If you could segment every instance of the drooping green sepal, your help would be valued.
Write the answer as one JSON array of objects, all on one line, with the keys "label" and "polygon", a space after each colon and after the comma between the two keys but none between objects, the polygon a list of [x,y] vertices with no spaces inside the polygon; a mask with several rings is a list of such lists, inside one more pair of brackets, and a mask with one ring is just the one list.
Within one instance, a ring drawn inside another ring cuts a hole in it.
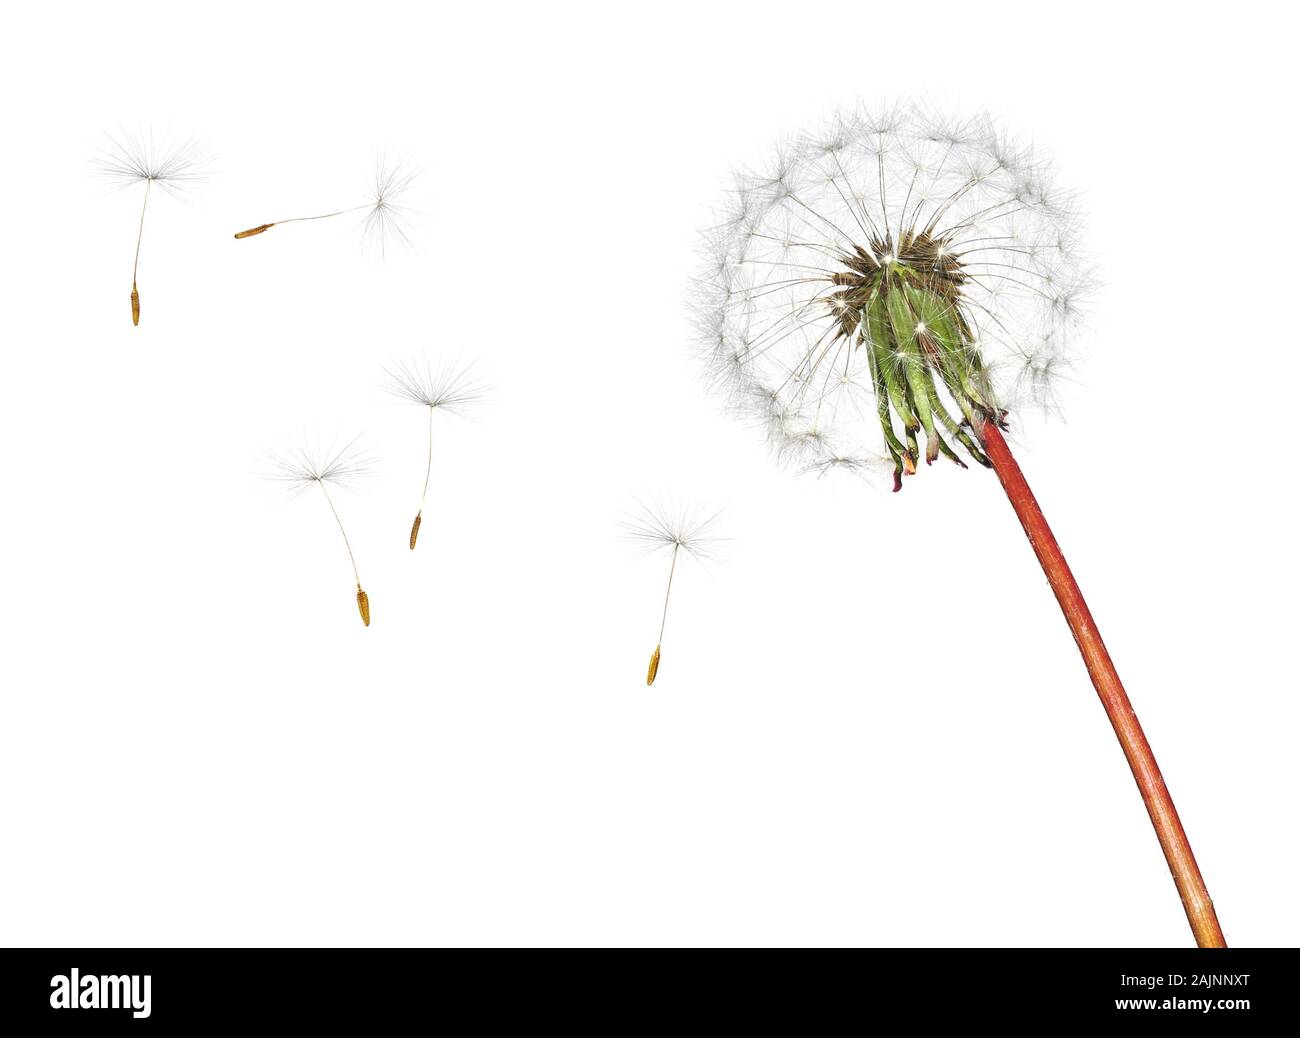
[{"label": "drooping green sepal", "polygon": [[[873,265],[857,258],[851,271],[836,277],[843,289],[837,298],[840,309],[852,308],[858,315],[855,345],[867,351],[885,446],[895,465],[895,491],[901,487],[901,475],[915,473],[919,456],[918,433],[925,432],[925,459],[930,464],[941,454],[965,468],[965,464],[945,435],[963,448],[979,465],[990,464],[971,432],[987,416],[999,414],[975,341],[959,305],[960,270],[949,264],[940,277],[927,267],[925,250],[918,246],[902,261],[886,254],[886,261]],[[903,441],[899,438],[893,422],[895,415],[903,425]],[[954,404],[960,419],[949,410]]]}]

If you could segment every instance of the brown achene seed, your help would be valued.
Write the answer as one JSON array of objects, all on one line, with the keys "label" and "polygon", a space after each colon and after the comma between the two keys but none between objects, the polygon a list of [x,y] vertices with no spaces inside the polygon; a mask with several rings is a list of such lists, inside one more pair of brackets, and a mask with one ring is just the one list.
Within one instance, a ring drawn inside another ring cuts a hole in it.
[{"label": "brown achene seed", "polygon": [[876,292],[887,293],[890,287],[890,278],[882,276],[892,262],[913,272],[918,286],[936,294],[950,304],[957,305],[962,285],[968,280],[947,238],[934,238],[928,230],[899,232],[897,250],[892,237],[870,239],[871,253],[855,244],[852,253],[844,252],[839,261],[848,269],[831,275],[830,281],[842,289],[829,297],[839,320],[838,338],[852,338],[858,331],[865,313]]},{"label": "brown achene seed", "polygon": [[234,235],[234,239],[242,239],[261,234],[268,230],[276,224],[268,223],[256,227],[239,232]]},{"label": "brown achene seed", "polygon": [[131,308],[133,324],[135,326],[139,325],[141,309],[140,304],[140,295],[134,281],[131,293]]},{"label": "brown achene seed", "polygon": [[410,532],[409,544],[410,550],[415,550],[419,530],[421,525],[421,520],[422,513],[417,513]]},{"label": "brown achene seed", "polygon": [[370,606],[367,593],[358,584],[356,594],[357,604],[363,623],[366,627],[370,627]]},{"label": "brown achene seed", "polygon": [[656,678],[659,666],[661,653],[661,647],[657,644],[650,659],[646,680],[647,686],[653,685]]}]

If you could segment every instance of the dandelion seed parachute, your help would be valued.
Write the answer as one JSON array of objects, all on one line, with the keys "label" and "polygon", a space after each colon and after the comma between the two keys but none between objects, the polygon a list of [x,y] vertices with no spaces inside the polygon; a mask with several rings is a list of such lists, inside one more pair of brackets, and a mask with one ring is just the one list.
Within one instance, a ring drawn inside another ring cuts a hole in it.
[{"label": "dandelion seed parachute", "polygon": [[134,253],[130,302],[133,326],[139,326],[141,314],[141,300],[137,280],[145,222],[150,196],[154,189],[177,198],[209,176],[210,159],[201,144],[193,138],[170,145],[164,140],[156,141],[150,132],[122,134],[117,139],[109,135],[92,160],[96,174],[117,187],[128,188],[143,184],[144,188]]},{"label": "dandelion seed parachute", "polygon": [[722,539],[715,532],[721,513],[704,511],[700,506],[688,507],[652,500],[646,504],[637,500],[635,510],[620,524],[626,535],[640,550],[640,554],[667,554],[670,562],[657,642],[649,661],[646,680],[647,685],[653,685],[658,673],[669,602],[679,556],[686,555],[701,561],[718,559],[717,548]]},{"label": "dandelion seed parachute", "polygon": [[315,487],[319,487],[340,530],[353,572],[357,607],[364,625],[370,627],[371,613],[369,595],[363,590],[353,549],[329,487],[352,488],[357,481],[373,471],[373,458],[360,444],[357,437],[338,447],[323,451],[297,446],[284,453],[268,455],[264,477],[284,488],[290,497],[295,497]]},{"label": "dandelion seed parachute", "polygon": [[437,369],[425,359],[397,361],[384,369],[386,390],[402,401],[422,406],[428,410],[428,442],[426,468],[419,509],[410,530],[409,550],[415,549],[422,521],[422,512],[426,502],[432,468],[434,416],[438,413],[462,416],[485,400],[490,388],[479,376],[473,364],[463,365],[458,362],[443,362]]},{"label": "dandelion seed parachute", "polygon": [[880,112],[842,114],[818,132],[797,137],[767,169],[738,176],[730,207],[709,237],[708,266],[699,280],[698,325],[711,379],[742,413],[758,418],[783,458],[797,460],[809,472],[887,473],[896,492],[920,464],[943,456],[965,469],[970,461],[995,470],[1049,580],[1139,787],[1198,944],[1219,947],[1224,940],[1201,874],[1153,755],[1079,588],[1003,436],[1008,409],[1029,404],[1053,408],[1055,381],[1070,365],[1070,349],[1092,281],[1076,249],[1077,215],[1070,199],[1054,188],[1048,167],[1030,151],[1010,140],[986,118],[945,121],[911,105]]},{"label": "dandelion seed parachute", "polygon": [[315,221],[355,213],[365,212],[361,226],[362,240],[383,256],[390,241],[409,246],[410,211],[403,199],[419,172],[381,157],[376,164],[369,200],[361,205],[312,216],[296,217],[269,222],[235,233],[234,238],[240,240],[260,235],[277,226],[291,223]]}]

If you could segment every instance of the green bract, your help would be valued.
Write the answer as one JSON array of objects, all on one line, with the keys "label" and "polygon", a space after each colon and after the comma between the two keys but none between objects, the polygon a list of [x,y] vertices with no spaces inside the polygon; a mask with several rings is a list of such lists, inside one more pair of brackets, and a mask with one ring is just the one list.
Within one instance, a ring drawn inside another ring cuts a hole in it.
[{"label": "green bract", "polygon": [[[966,467],[944,434],[962,446],[979,464],[990,464],[970,434],[979,420],[1000,415],[971,330],[961,310],[960,293],[966,277],[949,243],[925,231],[900,233],[898,249],[891,240],[872,240],[870,252],[858,246],[839,257],[845,268],[830,279],[840,288],[827,301],[839,320],[836,338],[849,340],[853,349],[865,350],[873,384],[880,423],[894,466],[895,487],[900,485],[903,472],[914,473],[918,459],[918,433],[925,432],[927,464],[941,454]],[[945,405],[935,382],[938,377],[960,414],[955,417]],[[894,424],[895,416],[903,432],[900,440]]]}]

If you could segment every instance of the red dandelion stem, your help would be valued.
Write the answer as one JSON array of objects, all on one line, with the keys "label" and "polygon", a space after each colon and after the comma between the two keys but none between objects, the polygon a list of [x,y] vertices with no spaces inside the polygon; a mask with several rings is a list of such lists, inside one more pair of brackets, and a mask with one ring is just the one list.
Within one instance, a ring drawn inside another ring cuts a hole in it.
[{"label": "red dandelion stem", "polygon": [[1167,861],[1198,947],[1227,947],[1212,902],[1174,804],[1151,749],[1084,598],[1030,488],[995,422],[985,421],[979,431],[982,444],[1023,527],[1069,625],[1090,676],[1127,759]]}]

